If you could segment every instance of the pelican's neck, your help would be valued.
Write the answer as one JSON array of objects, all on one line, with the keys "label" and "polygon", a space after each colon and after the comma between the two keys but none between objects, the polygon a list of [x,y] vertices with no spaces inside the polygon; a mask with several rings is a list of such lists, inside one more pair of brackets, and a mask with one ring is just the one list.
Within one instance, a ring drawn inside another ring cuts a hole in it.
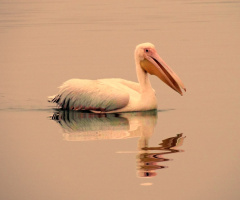
[{"label": "pelican's neck", "polygon": [[149,90],[152,90],[152,88],[147,72],[143,70],[141,66],[140,65],[140,61],[138,57],[135,57],[136,69],[137,77],[140,84],[140,85],[142,92],[145,92]]}]

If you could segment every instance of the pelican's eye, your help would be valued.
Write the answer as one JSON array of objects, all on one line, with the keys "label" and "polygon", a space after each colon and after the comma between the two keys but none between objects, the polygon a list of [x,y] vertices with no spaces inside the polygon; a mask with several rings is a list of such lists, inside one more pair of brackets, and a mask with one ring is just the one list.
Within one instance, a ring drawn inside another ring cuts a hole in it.
[{"label": "pelican's eye", "polygon": [[147,49],[145,49],[145,52],[149,52],[149,50]]}]

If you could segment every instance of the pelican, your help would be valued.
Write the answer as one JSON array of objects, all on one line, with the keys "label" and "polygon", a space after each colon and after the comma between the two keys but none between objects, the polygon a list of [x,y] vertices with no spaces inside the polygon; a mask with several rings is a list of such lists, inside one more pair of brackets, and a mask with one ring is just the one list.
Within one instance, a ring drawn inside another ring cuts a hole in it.
[{"label": "pelican", "polygon": [[149,79],[148,74],[155,75],[159,78],[166,84],[181,95],[183,94],[181,89],[186,90],[181,80],[174,72],[161,58],[158,54],[153,44],[149,43],[143,43],[136,46],[135,53],[135,60],[138,83],[118,78],[92,80],[80,79],[71,79],[65,82],[59,87],[59,91],[56,95],[49,97],[49,101],[52,102],[57,103],[58,107],[62,109],[73,110],[87,110],[92,112],[111,113],[153,110],[157,109],[157,100],[155,95],[155,91],[152,87]]}]

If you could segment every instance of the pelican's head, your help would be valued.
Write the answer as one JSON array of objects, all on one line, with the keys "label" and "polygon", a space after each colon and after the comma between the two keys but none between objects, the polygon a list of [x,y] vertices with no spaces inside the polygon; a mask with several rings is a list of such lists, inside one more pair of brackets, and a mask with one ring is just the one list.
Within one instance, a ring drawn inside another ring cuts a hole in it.
[{"label": "pelican's head", "polygon": [[181,88],[185,90],[186,92],[186,89],[180,79],[173,71],[161,58],[157,53],[153,44],[149,43],[145,43],[137,45],[135,52],[135,58],[137,62],[140,62],[140,65],[142,69],[152,75],[156,75],[158,77],[165,83],[180,94],[183,95]]}]

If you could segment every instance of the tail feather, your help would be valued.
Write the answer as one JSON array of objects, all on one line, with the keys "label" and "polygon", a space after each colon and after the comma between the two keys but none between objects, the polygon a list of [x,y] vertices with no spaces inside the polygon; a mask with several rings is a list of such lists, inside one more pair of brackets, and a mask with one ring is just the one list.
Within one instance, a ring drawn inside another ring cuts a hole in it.
[{"label": "tail feather", "polygon": [[60,98],[60,95],[52,95],[54,96],[49,96],[48,98],[48,102],[58,103]]}]

